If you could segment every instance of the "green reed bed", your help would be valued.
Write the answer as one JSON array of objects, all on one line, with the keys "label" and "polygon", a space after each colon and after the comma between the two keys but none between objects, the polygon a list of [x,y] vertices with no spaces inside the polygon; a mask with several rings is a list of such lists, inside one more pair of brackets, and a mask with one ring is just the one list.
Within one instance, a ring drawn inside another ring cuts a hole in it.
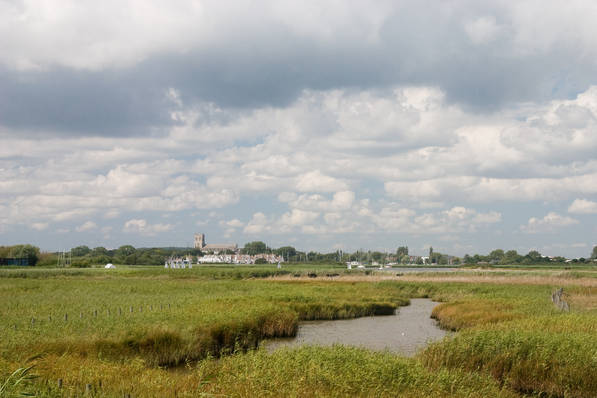
[{"label": "green reed bed", "polygon": [[282,349],[270,355],[263,351],[229,357],[221,361],[203,361],[196,371],[210,381],[205,387],[206,392],[234,397],[251,397],[255,396],[270,397],[291,396],[298,397],[323,396],[332,397],[514,397],[513,393],[500,389],[498,385],[487,377],[460,371],[444,370],[432,372],[423,367],[420,363],[385,352],[377,353],[357,348],[336,346],[332,347],[305,347],[295,350]]},{"label": "green reed bed", "polygon": [[[518,392],[557,397],[597,397],[597,311],[578,306],[569,313],[558,310],[550,301],[549,294],[554,287],[546,286],[505,286],[495,286],[492,294],[485,289],[480,290],[473,288],[477,293],[471,297],[466,295],[436,307],[433,314],[444,327],[461,331],[452,338],[431,345],[419,355],[421,362],[432,369],[455,369],[489,374],[502,384]],[[594,287],[568,287],[566,297],[594,295]]]},{"label": "green reed bed", "polygon": [[0,279],[0,298],[4,302],[0,312],[3,339],[0,343],[0,351],[4,356],[21,360],[39,352],[71,352],[119,359],[139,355],[153,365],[172,365],[239,348],[244,350],[256,347],[263,338],[294,335],[300,319],[334,319],[393,313],[398,304],[407,304],[408,300],[398,292],[386,286],[370,285],[357,288],[348,283],[329,285],[322,283],[218,280],[135,278],[130,276],[125,278],[92,278]]},{"label": "green reed bed", "polygon": [[519,395],[498,385],[490,376],[458,370],[446,369],[431,371],[415,360],[397,356],[387,352],[374,352],[352,347],[335,346],[331,347],[303,347],[293,350],[283,349],[270,354],[262,350],[242,354],[238,353],[218,359],[209,358],[181,369],[167,371],[148,367],[137,361],[131,361],[117,365],[104,361],[93,361],[83,358],[52,357],[35,369],[39,373],[65,374],[60,386],[55,382],[24,385],[13,389],[14,392],[35,392],[41,397],[66,396],[86,396],[119,397],[130,395],[136,397],[370,397],[480,397],[513,398]]}]

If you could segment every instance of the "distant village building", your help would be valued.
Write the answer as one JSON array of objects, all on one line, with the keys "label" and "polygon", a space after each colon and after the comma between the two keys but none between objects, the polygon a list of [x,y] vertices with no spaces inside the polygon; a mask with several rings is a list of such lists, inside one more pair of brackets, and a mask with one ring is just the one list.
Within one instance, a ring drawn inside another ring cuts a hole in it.
[{"label": "distant village building", "polygon": [[255,264],[258,259],[262,259],[271,264],[280,263],[284,263],[284,258],[281,256],[273,254],[259,254],[255,255],[237,254],[215,254],[209,255],[209,254],[197,258],[197,264],[213,263],[236,264]]},{"label": "distant village building", "polygon": [[204,252],[212,252],[216,253],[229,251],[236,252],[239,250],[237,244],[206,244],[205,239],[205,234],[201,233],[196,233],[194,236],[194,248],[199,249]]}]

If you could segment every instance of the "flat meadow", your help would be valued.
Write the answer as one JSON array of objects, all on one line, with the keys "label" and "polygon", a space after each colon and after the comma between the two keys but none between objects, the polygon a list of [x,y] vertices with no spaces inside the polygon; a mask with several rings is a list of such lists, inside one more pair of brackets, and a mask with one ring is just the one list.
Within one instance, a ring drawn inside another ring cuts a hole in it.
[{"label": "flat meadow", "polygon": [[[597,397],[597,273],[591,269],[574,270],[552,269],[466,270],[454,272],[418,273],[348,271],[330,266],[295,265],[278,270],[275,266],[207,266],[175,270],[152,267],[121,267],[114,269],[0,269],[0,397],[30,393],[40,396],[172,397],[211,396],[223,397],[286,396],[514,397],[529,396],[556,397]],[[428,297],[441,302],[431,314],[443,328],[455,331],[450,337],[429,345],[412,357],[345,346],[282,349],[269,353],[259,345],[265,338],[294,336],[301,320],[340,319],[389,314],[418,297]],[[551,293],[561,286],[571,311],[563,312],[551,302]]]}]

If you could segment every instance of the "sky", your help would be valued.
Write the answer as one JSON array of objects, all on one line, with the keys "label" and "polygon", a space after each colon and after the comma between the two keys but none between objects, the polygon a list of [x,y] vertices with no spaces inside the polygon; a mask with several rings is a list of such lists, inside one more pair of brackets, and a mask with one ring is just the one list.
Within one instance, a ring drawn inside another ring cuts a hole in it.
[{"label": "sky", "polygon": [[192,245],[194,232],[205,232],[207,243],[239,243],[260,240],[272,247],[291,245],[298,249],[322,251],[388,250],[407,245],[413,254],[426,254],[429,249],[455,255],[486,253],[497,248],[587,258],[597,241],[597,26],[597,3],[589,0],[453,1],[273,1],[31,0],[0,0],[0,245],[31,243],[45,250],[62,250],[80,245],[114,247],[129,244],[139,247]]}]

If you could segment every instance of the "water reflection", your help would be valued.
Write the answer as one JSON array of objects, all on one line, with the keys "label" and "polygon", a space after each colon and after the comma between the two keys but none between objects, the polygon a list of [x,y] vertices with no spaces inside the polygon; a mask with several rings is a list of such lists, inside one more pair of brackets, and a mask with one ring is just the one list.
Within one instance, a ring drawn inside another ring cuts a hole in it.
[{"label": "water reflection", "polygon": [[444,337],[447,332],[437,327],[436,321],[430,318],[431,311],[438,304],[428,299],[411,299],[411,304],[406,307],[400,307],[396,315],[368,317],[346,320],[322,321],[312,321],[301,323],[296,337],[289,339],[277,339],[265,341],[265,346],[270,352],[278,348],[286,346],[315,345],[326,345],[341,344],[359,346],[375,350],[388,350],[408,356],[412,356],[420,348],[424,347],[428,342],[438,340]]}]

